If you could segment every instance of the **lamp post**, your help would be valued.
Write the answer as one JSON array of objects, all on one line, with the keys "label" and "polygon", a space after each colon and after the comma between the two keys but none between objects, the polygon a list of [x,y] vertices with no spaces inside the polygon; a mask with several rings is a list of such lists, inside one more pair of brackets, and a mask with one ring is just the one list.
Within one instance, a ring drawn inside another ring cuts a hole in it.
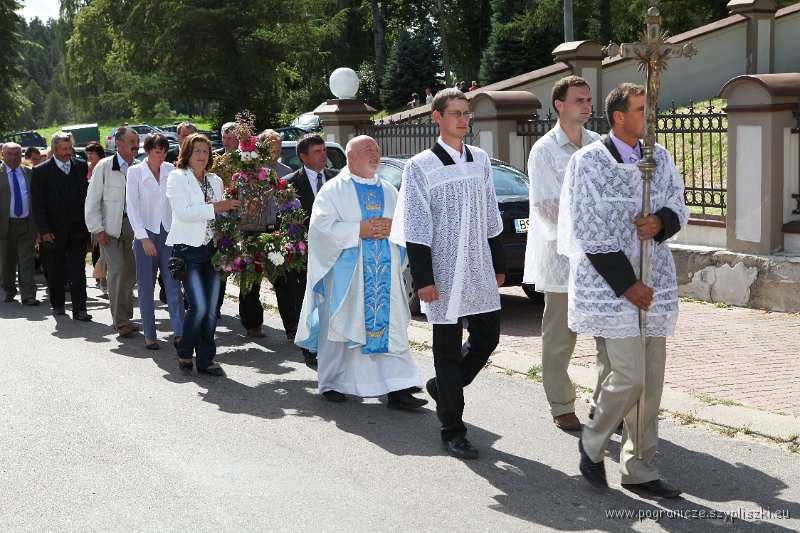
[{"label": "lamp post", "polygon": [[338,68],[330,75],[329,82],[329,87],[334,96],[338,99],[343,100],[347,100],[354,99],[360,84],[357,74],[351,68]]},{"label": "lamp post", "polygon": [[572,0],[564,0],[564,42],[571,42],[574,40],[573,27],[573,15]]}]

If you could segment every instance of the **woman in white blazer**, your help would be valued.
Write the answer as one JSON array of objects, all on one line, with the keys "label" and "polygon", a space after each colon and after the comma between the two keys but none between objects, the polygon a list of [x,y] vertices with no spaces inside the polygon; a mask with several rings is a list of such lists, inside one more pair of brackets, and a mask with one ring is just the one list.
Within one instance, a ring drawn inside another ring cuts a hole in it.
[{"label": "woman in white blazer", "polygon": [[151,133],[144,138],[144,149],[147,156],[142,164],[131,166],[127,172],[126,193],[126,203],[128,218],[134,233],[133,251],[136,264],[136,278],[138,289],[138,300],[142,322],[146,349],[158,350],[154,311],[154,293],[158,270],[161,270],[174,339],[176,346],[182,335],[185,311],[179,282],[169,275],[168,262],[172,254],[172,247],[165,244],[171,227],[172,213],[166,194],[166,183],[168,175],[176,167],[164,161],[170,144],[164,135]]},{"label": "woman in white blazer", "polygon": [[175,170],[168,175],[166,194],[172,208],[172,225],[165,244],[173,246],[173,257],[185,259],[186,273],[183,282],[188,307],[186,312],[182,336],[177,348],[180,370],[191,371],[193,366],[192,355],[196,354],[198,372],[217,376],[225,375],[222,368],[213,362],[216,352],[214,337],[217,319],[216,305],[219,296],[220,276],[211,263],[216,250],[213,240],[213,221],[217,213],[239,207],[239,201],[230,199],[223,200],[223,182],[219,177],[208,172],[212,164],[211,142],[204,135],[195,133],[186,137],[182,143]]}]

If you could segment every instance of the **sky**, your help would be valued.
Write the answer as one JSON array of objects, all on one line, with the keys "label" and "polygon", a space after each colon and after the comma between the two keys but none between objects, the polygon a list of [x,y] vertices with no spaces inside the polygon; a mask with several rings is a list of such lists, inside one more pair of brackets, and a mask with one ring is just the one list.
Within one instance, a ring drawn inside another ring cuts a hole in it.
[{"label": "sky", "polygon": [[30,20],[37,16],[45,22],[49,17],[55,19],[58,17],[59,5],[59,0],[22,0],[23,7],[20,11],[20,13],[26,20]]}]

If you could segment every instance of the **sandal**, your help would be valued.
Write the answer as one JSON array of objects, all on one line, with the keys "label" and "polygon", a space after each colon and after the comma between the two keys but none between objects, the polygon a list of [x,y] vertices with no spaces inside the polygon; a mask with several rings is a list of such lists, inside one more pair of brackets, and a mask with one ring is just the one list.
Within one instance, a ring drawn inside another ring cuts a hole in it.
[{"label": "sandal", "polygon": [[145,348],[148,350],[159,350],[160,348],[159,344],[155,341],[151,343],[148,343],[146,339],[145,342]]},{"label": "sandal", "polygon": [[185,371],[191,372],[193,369],[193,359],[183,359],[179,358],[178,361],[180,370]]}]

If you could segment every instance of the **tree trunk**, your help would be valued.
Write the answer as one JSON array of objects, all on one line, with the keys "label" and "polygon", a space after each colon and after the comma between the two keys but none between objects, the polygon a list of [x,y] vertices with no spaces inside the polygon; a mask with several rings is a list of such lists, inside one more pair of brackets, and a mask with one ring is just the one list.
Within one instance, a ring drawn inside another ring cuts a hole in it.
[{"label": "tree trunk", "polygon": [[370,0],[371,10],[373,22],[374,48],[375,73],[377,81],[377,86],[380,87],[383,79],[383,75],[386,61],[385,46],[385,34],[386,28],[385,23],[386,7],[378,0]]},{"label": "tree trunk", "polygon": [[443,0],[437,0],[438,21],[443,67],[445,79],[445,87],[452,87],[452,81],[450,75],[449,50],[447,36],[447,27],[443,3]]},{"label": "tree trunk", "polygon": [[599,8],[600,14],[600,39],[602,44],[606,45],[612,40],[611,17],[611,0],[600,0],[600,4]]}]

